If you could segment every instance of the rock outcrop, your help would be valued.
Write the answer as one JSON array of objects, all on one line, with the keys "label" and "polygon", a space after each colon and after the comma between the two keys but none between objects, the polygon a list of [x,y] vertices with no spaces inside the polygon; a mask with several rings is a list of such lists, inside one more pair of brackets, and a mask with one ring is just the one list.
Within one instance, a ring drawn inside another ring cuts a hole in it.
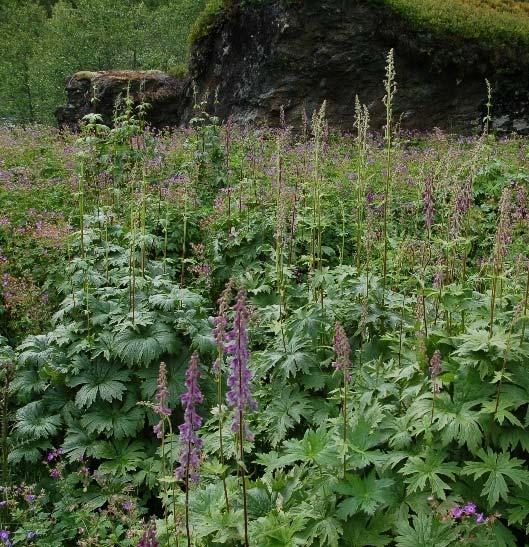
[{"label": "rock outcrop", "polygon": [[[271,0],[263,3],[242,5],[234,1],[208,34],[193,46],[189,67],[189,77],[179,80],[157,73],[138,87],[133,87],[144,78],[128,73],[96,73],[87,86],[78,76],[69,81],[68,106],[59,110],[59,121],[72,126],[86,111],[101,111],[107,119],[113,110],[113,100],[126,87],[127,75],[131,76],[131,87],[153,104],[150,119],[154,126],[185,124],[193,115],[192,81],[199,93],[209,92],[209,109],[224,120],[230,115],[235,122],[277,124],[282,106],[289,124],[300,125],[305,110],[309,116],[326,99],[329,124],[345,130],[352,130],[355,94],[370,108],[373,128],[381,128],[385,119],[384,94],[385,58],[390,47],[395,49],[398,90],[395,103],[396,114],[403,128],[414,129],[440,128],[466,132],[476,129],[483,120],[487,98],[485,78],[493,85],[494,119],[496,127],[504,131],[528,132],[529,128],[529,51],[504,53],[456,36],[438,36],[412,29],[408,21],[396,14],[382,2],[370,0]],[[95,103],[89,103],[94,84],[98,84]]]},{"label": "rock outcrop", "polygon": [[160,71],[123,71],[93,72],[84,71],[74,74],[66,83],[67,105],[57,109],[56,116],[60,126],[76,130],[83,117],[90,113],[101,113],[104,123],[111,124],[115,110],[126,97],[130,97],[135,105],[147,102],[150,106],[146,115],[149,121],[154,127],[160,127],[179,124],[183,118],[184,112],[182,98],[185,94],[186,81],[176,79]]}]

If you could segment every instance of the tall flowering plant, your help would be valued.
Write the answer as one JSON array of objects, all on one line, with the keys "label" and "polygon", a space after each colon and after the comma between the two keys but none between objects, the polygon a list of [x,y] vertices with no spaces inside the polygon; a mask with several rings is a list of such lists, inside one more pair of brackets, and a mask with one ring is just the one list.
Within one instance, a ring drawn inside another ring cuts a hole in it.
[{"label": "tall flowering plant", "polygon": [[198,435],[198,431],[202,423],[202,419],[196,409],[196,405],[203,401],[203,396],[200,389],[198,381],[200,377],[199,362],[198,354],[195,352],[192,356],[186,374],[186,378],[185,382],[186,390],[181,397],[181,402],[184,409],[184,422],[179,426],[180,436],[180,441],[182,448],[180,454],[180,464],[175,473],[178,479],[182,479],[188,477],[196,483],[199,479],[198,471],[200,463],[200,458],[203,442]]},{"label": "tall flowering plant", "polygon": [[[218,419],[220,450],[220,462],[223,467],[225,462],[224,455],[224,441],[223,437],[224,415],[222,401],[223,401],[222,378],[222,365],[226,349],[228,322],[228,314],[233,286],[233,281],[230,280],[223,291],[218,301],[218,314],[213,320],[214,327],[213,332],[217,348],[217,356],[212,368],[217,386]],[[229,501],[225,476],[224,472],[222,477],[224,494],[227,512],[230,511]]]},{"label": "tall flowering plant", "polygon": [[199,385],[200,372],[199,367],[199,358],[196,352],[192,356],[187,370],[185,383],[186,389],[181,398],[181,402],[184,409],[184,422],[179,426],[181,447],[180,458],[180,464],[175,472],[177,479],[185,479],[185,497],[186,531],[188,546],[191,546],[191,537],[189,519],[189,497],[190,479],[194,482],[198,482],[199,478],[199,469],[203,442],[198,435],[198,431],[202,423],[202,419],[197,411],[196,406],[204,400]]},{"label": "tall flowering plant", "polygon": [[242,483],[244,519],[244,543],[246,547],[249,545],[248,534],[248,517],[244,462],[244,440],[253,440],[253,436],[245,421],[245,411],[250,410],[257,410],[257,404],[252,395],[250,385],[252,375],[248,367],[250,354],[249,349],[247,324],[248,320],[248,311],[246,301],[246,294],[245,290],[240,290],[237,295],[236,303],[234,307],[235,312],[232,329],[227,335],[226,351],[230,357],[230,370],[227,382],[228,386],[227,401],[228,406],[234,410],[232,425],[232,431],[238,436],[240,465],[240,474]]},{"label": "tall flowering plant", "polygon": [[[338,322],[335,323],[335,332],[333,346],[335,357],[334,368],[343,375],[343,397],[342,402],[343,424],[343,430],[344,450],[347,442],[347,399],[348,385],[351,379],[351,362],[350,358],[351,350],[350,344],[343,326]],[[344,477],[346,470],[346,457],[344,454],[344,460],[343,464],[344,470]]]},{"label": "tall flowering plant", "polygon": [[[172,439],[172,428],[170,418],[172,411],[168,405],[169,391],[167,369],[165,362],[160,362],[155,399],[155,403],[153,407],[154,412],[159,416],[159,422],[152,428],[157,438],[161,440],[161,451],[162,473],[165,477],[166,473],[165,430],[166,423],[169,427],[169,432]],[[167,486],[164,482],[164,494],[167,499]],[[168,515],[166,509],[164,515],[167,527]],[[173,486],[173,498],[174,496],[174,484]]]}]

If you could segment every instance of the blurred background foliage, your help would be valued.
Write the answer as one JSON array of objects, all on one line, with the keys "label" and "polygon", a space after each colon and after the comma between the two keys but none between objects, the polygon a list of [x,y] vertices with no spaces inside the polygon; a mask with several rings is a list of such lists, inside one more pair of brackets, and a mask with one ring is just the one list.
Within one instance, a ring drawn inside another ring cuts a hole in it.
[{"label": "blurred background foliage", "polygon": [[38,2],[29,0],[7,0],[0,4],[0,34],[3,44],[0,60],[0,118],[12,122],[52,122],[55,108],[63,102],[65,78],[79,70],[141,69],[157,69],[180,74],[187,60],[189,29],[204,6],[204,0],[152,0],[140,2],[133,0],[42,0]]}]

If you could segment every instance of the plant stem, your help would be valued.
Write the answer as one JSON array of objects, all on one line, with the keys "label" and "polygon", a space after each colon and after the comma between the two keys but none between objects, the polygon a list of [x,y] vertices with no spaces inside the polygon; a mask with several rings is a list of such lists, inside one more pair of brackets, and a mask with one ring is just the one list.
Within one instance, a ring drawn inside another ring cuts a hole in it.
[{"label": "plant stem", "polygon": [[186,469],[185,482],[185,509],[186,529],[187,543],[188,547],[191,547],[191,537],[189,521],[189,465],[191,450],[191,443],[189,440],[188,445],[188,452]]}]

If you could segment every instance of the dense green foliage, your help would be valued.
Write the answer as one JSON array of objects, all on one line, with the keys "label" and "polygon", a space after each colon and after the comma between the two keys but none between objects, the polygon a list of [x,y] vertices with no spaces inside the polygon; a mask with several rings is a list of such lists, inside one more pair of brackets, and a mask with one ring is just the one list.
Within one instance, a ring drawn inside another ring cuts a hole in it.
[{"label": "dense green foliage", "polygon": [[[427,136],[397,133],[392,122],[393,72],[389,64],[386,94],[389,120],[384,137],[369,135],[367,110],[357,104],[356,136],[329,134],[323,109],[299,135],[284,127],[272,132],[223,127],[199,109],[190,129],[153,135],[144,129],[140,113],[124,112],[111,130],[91,115],[80,137],[46,130],[2,129],[0,188],[0,273],[2,280],[0,359],[3,489],[0,494],[0,526],[16,545],[138,546],[143,534],[156,533],[160,546],[190,543],[204,546],[245,544],[256,546],[314,545],[319,546],[514,546],[529,530],[528,315],[529,277],[528,142],[522,139],[496,140],[491,134],[465,140],[437,133]],[[236,363],[233,344],[217,346],[219,316],[231,332],[242,312],[234,304],[236,291],[246,296],[252,394],[259,407],[245,409],[244,421],[254,436],[246,436],[230,426],[237,415],[226,398],[227,378]],[[200,360],[199,435],[203,442],[196,484],[174,473],[188,449],[177,429],[184,419],[179,397],[190,385],[184,379],[193,351]]]},{"label": "dense green foliage", "polygon": [[189,28],[204,5],[201,0],[169,0],[148,4],[131,0],[81,0],[74,3],[64,0],[54,3],[49,16],[40,5],[32,1],[9,0],[0,10],[0,33],[3,37],[3,50],[0,59],[0,118],[16,121],[52,122],[55,108],[64,102],[64,85],[67,77],[80,70],[141,69],[160,69],[166,71],[180,71],[187,61]]}]

